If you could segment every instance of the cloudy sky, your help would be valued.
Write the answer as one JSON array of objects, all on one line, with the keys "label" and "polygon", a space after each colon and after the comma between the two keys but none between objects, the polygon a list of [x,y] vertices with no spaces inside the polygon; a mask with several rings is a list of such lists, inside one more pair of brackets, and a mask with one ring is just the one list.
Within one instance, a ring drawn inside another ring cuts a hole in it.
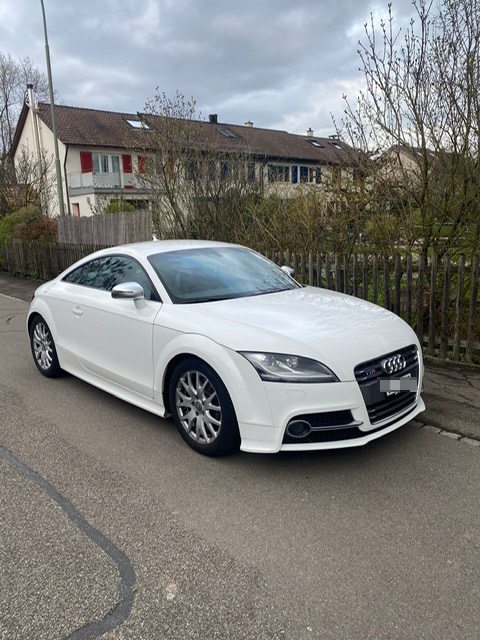
[{"label": "cloudy sky", "polygon": [[[276,127],[303,134],[310,125],[319,134],[332,133],[330,112],[341,113],[343,92],[354,97],[361,85],[356,43],[363,35],[363,26],[372,11],[377,18],[385,14],[387,1],[355,0],[147,0],[45,0],[55,86],[64,104],[128,111],[142,110],[145,100],[154,94],[157,85],[169,95],[177,90],[195,98],[203,116],[215,111],[223,122],[242,123],[251,118],[257,126]],[[0,0],[0,50],[16,57],[28,56],[41,68],[45,68],[40,0]],[[405,25],[412,11],[411,0],[393,0],[394,13]]]}]

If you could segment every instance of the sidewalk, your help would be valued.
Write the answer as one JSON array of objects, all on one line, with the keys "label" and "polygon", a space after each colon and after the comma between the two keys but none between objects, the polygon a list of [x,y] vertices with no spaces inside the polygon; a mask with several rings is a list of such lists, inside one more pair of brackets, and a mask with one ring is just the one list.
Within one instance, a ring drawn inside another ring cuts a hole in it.
[{"label": "sidewalk", "polygon": [[[423,396],[427,409],[415,419],[419,422],[430,425],[446,431],[460,434],[480,441],[480,370],[476,370],[453,365],[443,366],[436,364],[426,363],[425,368],[424,391]],[[13,277],[0,271],[0,292],[30,303],[34,290],[42,283],[35,281]]]}]

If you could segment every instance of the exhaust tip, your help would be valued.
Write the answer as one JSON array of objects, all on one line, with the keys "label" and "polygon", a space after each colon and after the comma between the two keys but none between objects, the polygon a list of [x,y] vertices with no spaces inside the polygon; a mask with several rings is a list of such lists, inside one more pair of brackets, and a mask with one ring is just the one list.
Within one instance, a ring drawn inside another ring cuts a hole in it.
[{"label": "exhaust tip", "polygon": [[305,420],[300,419],[298,420],[293,420],[289,423],[287,427],[287,431],[288,435],[294,438],[303,438],[309,435],[311,431],[311,424]]}]

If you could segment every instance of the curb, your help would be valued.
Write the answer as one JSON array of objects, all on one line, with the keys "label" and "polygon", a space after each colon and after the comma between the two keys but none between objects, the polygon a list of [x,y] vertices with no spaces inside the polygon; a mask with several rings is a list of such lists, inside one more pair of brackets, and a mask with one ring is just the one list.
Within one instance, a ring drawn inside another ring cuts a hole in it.
[{"label": "curb", "polygon": [[466,436],[456,432],[445,430],[435,426],[429,424],[423,423],[417,420],[412,420],[411,423],[418,427],[427,431],[447,437],[453,440],[460,441],[470,446],[480,448],[480,439],[475,439],[470,436]]}]

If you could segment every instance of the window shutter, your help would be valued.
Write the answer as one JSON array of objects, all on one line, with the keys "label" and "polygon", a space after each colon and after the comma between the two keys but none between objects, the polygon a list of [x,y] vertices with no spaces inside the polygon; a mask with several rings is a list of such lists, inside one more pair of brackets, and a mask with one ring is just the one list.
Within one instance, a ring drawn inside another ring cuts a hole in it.
[{"label": "window shutter", "polygon": [[92,173],[93,171],[93,166],[92,153],[90,152],[81,151],[80,154],[81,170],[82,174],[85,173]]},{"label": "window shutter", "polygon": [[126,173],[132,173],[132,158],[130,154],[126,154],[122,155],[122,160],[123,172]]},{"label": "window shutter", "polygon": [[139,154],[138,159],[138,169],[139,173],[145,173],[146,159],[146,157],[144,156],[140,156]]}]

